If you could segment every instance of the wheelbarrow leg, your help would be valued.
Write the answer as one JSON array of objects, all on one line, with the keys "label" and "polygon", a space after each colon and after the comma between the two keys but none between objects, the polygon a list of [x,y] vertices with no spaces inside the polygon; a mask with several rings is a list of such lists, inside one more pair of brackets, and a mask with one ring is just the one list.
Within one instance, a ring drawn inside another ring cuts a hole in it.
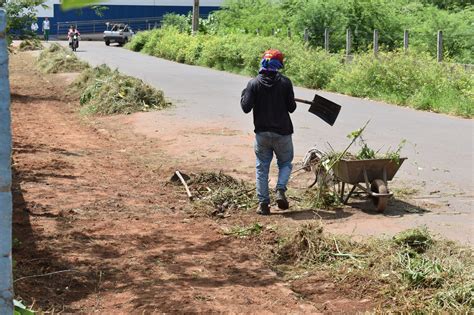
[{"label": "wheelbarrow leg", "polygon": [[340,194],[340,199],[342,202],[344,198],[343,198],[344,196],[345,182],[342,182]]},{"label": "wheelbarrow leg", "polygon": [[369,190],[370,192],[370,184],[368,178],[367,172],[364,166],[363,171],[363,173],[366,186],[368,192]]},{"label": "wheelbarrow leg", "polygon": [[344,201],[343,200],[343,204],[347,204],[348,201],[352,194],[356,188],[356,185],[353,185],[353,186],[349,193],[346,197]]}]

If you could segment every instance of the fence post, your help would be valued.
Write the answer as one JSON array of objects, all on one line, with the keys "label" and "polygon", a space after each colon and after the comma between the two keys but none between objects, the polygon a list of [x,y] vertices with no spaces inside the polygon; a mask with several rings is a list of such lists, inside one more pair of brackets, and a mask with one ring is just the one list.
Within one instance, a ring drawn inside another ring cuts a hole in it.
[{"label": "fence post", "polygon": [[273,27],[271,31],[272,36],[276,35],[275,34],[275,30]]},{"label": "fence post", "polygon": [[199,0],[194,0],[193,10],[192,29],[192,34],[194,35],[198,32],[199,26]]},{"label": "fence post", "polygon": [[349,58],[351,50],[351,31],[352,30],[348,29],[346,31],[346,57]]},{"label": "fence post", "polygon": [[441,30],[439,30],[437,36],[437,60],[438,62],[442,62],[443,58],[443,35]]},{"label": "fence post", "polygon": [[309,38],[309,32],[307,28],[305,28],[304,31],[304,41],[307,42],[308,42]]},{"label": "fence post", "polygon": [[256,35],[260,35],[260,30],[258,27],[256,30]]},{"label": "fence post", "polygon": [[287,33],[288,38],[291,38],[292,37],[291,28],[289,27],[288,26]]},{"label": "fence post", "polygon": [[329,29],[327,28],[325,28],[324,35],[324,48],[326,52],[329,52]]},{"label": "fence post", "polygon": [[6,14],[4,9],[0,9],[0,314],[13,314],[12,255],[11,249],[12,243],[12,218],[11,171],[11,148],[12,144],[11,131],[10,104],[10,92],[8,76],[8,56],[6,36]]},{"label": "fence post", "polygon": [[379,35],[378,30],[374,30],[373,37],[373,44],[374,56],[377,57],[379,49]]},{"label": "fence post", "polygon": [[404,30],[404,37],[403,41],[404,49],[405,53],[408,49],[409,43],[409,34],[408,30]]}]

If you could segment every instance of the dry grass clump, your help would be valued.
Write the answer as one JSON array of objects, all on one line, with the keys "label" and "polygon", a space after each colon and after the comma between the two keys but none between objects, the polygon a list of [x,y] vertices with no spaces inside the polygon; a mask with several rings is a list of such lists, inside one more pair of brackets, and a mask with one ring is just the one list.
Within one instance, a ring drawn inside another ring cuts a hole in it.
[{"label": "dry grass clump", "polygon": [[361,295],[369,295],[380,302],[381,309],[399,312],[414,312],[419,311],[432,312],[470,313],[474,307],[474,263],[472,249],[461,247],[452,242],[433,238],[425,227],[405,231],[390,239],[372,239],[361,242],[356,242],[340,236],[335,236],[324,233],[322,224],[308,224],[303,226],[288,237],[284,239],[275,251],[275,261],[278,267],[291,266],[295,268],[326,271],[338,283],[349,283]]},{"label": "dry grass clump", "polygon": [[208,172],[205,172],[194,175],[189,183],[194,196],[198,197],[197,207],[207,209],[211,206],[208,214],[213,215],[223,216],[227,214],[232,210],[247,210],[257,205],[255,190],[255,186],[249,184],[243,181],[240,181],[222,172],[216,173]]},{"label": "dry grass clump", "polygon": [[83,107],[82,112],[86,114],[99,114],[103,115],[120,114],[129,114],[135,112],[162,109],[170,106],[170,103],[166,102],[162,91],[157,90],[140,80],[120,73],[116,70],[112,70],[104,64],[98,67],[86,69],[73,83],[73,87],[81,93],[80,102]]},{"label": "dry grass clump", "polygon": [[40,40],[36,38],[30,38],[32,39],[27,39],[21,42],[19,46],[19,50],[22,51],[28,51],[41,50],[44,48]]},{"label": "dry grass clump", "polygon": [[75,54],[74,54],[66,48],[58,44],[54,43],[41,53],[37,61],[37,66],[42,72],[47,73],[80,72],[85,69],[90,68],[88,64],[78,59]]}]

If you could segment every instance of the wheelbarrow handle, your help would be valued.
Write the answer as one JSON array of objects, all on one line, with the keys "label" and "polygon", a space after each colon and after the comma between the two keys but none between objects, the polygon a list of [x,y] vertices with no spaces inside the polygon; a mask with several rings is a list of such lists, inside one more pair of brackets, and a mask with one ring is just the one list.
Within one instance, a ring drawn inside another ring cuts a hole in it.
[{"label": "wheelbarrow handle", "polygon": [[305,100],[303,99],[295,98],[295,101],[298,102],[307,104],[311,105],[314,103],[311,101]]}]

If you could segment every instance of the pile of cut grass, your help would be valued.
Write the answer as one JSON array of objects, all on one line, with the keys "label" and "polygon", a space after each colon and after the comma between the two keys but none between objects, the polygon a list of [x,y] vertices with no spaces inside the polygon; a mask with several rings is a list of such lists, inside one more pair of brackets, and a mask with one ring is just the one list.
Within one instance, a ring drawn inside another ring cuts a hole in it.
[{"label": "pile of cut grass", "polygon": [[19,51],[29,51],[42,50],[44,47],[39,39],[35,38],[30,38],[32,39],[27,39],[21,42],[19,46]]},{"label": "pile of cut grass", "polygon": [[197,199],[196,208],[205,209],[208,215],[213,215],[222,216],[236,210],[247,210],[257,205],[255,186],[233,177],[222,172],[217,173],[209,172],[203,172],[193,176],[189,183],[190,188]]},{"label": "pile of cut grass", "polygon": [[161,109],[168,107],[171,103],[166,102],[162,91],[157,90],[140,80],[120,73],[116,70],[111,70],[106,64],[101,66],[86,69],[72,84],[73,88],[81,94],[80,103],[83,107],[81,112],[85,114],[97,114],[101,115],[124,114],[130,114],[135,112],[146,111]]},{"label": "pile of cut grass", "polygon": [[411,229],[398,234],[391,239],[373,239],[357,242],[345,237],[325,233],[321,224],[316,223],[304,225],[288,237],[283,238],[275,252],[274,262],[279,270],[298,269],[328,272],[336,283],[350,283],[357,293],[370,295],[378,301],[382,309],[397,312],[427,312],[470,313],[474,307],[474,263],[472,249],[463,248],[453,242],[433,238],[426,228]]},{"label": "pile of cut grass", "polygon": [[76,72],[80,72],[90,67],[87,63],[80,60],[70,51],[66,48],[56,43],[53,43],[45,50],[41,53],[37,61],[37,66],[42,72],[47,73],[57,73]]}]

